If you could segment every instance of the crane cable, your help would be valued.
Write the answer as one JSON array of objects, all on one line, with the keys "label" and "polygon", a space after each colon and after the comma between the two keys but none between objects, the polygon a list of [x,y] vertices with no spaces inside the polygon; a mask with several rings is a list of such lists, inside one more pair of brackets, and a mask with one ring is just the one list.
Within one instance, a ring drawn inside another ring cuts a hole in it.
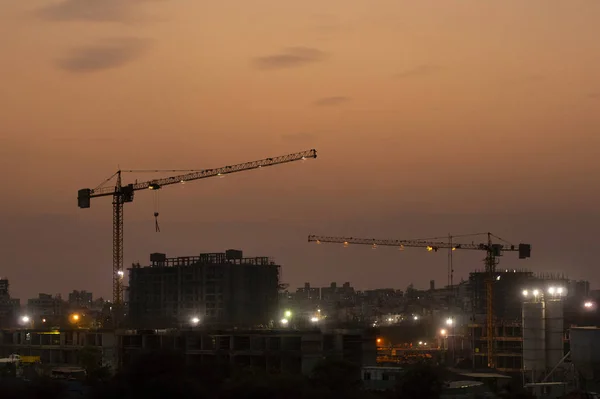
[{"label": "crane cable", "polygon": [[154,195],[154,208],[155,226],[155,230],[157,233],[160,232],[160,229],[158,221],[159,211],[159,190],[155,190]]}]

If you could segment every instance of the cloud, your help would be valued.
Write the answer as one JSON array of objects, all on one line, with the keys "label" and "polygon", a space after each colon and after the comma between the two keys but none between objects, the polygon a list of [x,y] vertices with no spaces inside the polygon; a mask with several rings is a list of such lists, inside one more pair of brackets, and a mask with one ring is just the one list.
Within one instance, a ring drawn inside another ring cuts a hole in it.
[{"label": "cloud", "polygon": [[600,91],[596,91],[598,92],[592,92],[588,93],[587,97],[591,99],[600,99]]},{"label": "cloud", "polygon": [[516,85],[521,86],[526,85],[530,85],[543,82],[547,78],[541,74],[529,74],[527,75],[522,75],[514,77],[511,77],[503,81],[502,84],[509,85]]},{"label": "cloud", "polygon": [[439,71],[441,69],[439,66],[423,64],[396,74],[393,76],[396,78],[405,78],[421,76],[428,75],[435,72]]},{"label": "cloud", "polygon": [[341,105],[349,101],[350,101],[350,97],[342,96],[333,96],[331,97],[326,97],[319,99],[313,103],[315,104],[313,105],[320,106],[334,106]]},{"label": "cloud", "polygon": [[108,142],[121,142],[130,141],[126,138],[106,137],[58,137],[49,139],[52,141],[59,142],[93,142],[97,143]]},{"label": "cloud", "polygon": [[312,63],[324,61],[329,55],[317,49],[305,47],[290,47],[279,53],[255,58],[254,63],[260,69],[282,69],[298,67]]},{"label": "cloud", "polygon": [[35,13],[41,18],[53,21],[81,21],[104,22],[128,22],[137,17],[135,6],[146,3],[166,0],[63,0],[59,2],[39,9]]},{"label": "cloud", "polygon": [[56,21],[69,21],[80,20],[102,22],[121,22],[125,20],[129,20],[133,15],[131,5],[137,3],[141,0],[129,0],[125,1],[121,0],[64,0],[64,1],[47,6],[38,10],[38,15],[44,19]]},{"label": "cloud", "polygon": [[100,44],[73,49],[68,56],[59,61],[59,67],[67,71],[75,73],[85,73],[92,72],[119,67],[134,60],[141,55],[149,43],[147,40],[134,38],[125,38],[127,39],[110,40]]},{"label": "cloud", "polygon": [[314,134],[305,132],[299,132],[301,133],[285,134],[281,135],[281,139],[285,141],[300,142],[314,141],[318,137]]}]

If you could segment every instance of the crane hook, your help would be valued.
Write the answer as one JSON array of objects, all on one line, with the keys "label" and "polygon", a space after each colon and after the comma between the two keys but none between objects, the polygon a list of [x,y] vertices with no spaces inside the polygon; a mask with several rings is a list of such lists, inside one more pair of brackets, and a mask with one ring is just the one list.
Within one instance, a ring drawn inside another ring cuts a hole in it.
[{"label": "crane hook", "polygon": [[156,232],[160,232],[160,228],[158,222],[158,218],[159,214],[158,212],[154,212],[155,222],[155,228]]}]

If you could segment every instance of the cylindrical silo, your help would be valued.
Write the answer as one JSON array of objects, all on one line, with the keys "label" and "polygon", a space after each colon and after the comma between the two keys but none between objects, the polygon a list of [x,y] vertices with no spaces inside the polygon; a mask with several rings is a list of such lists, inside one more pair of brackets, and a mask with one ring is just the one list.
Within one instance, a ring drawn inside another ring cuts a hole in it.
[{"label": "cylindrical silo", "polygon": [[545,316],[546,320],[545,324],[546,332],[546,368],[549,370],[553,369],[561,360],[564,356],[563,332],[564,328],[563,305],[563,301],[559,298],[555,299],[547,299],[545,302]]},{"label": "cylindrical silo", "polygon": [[543,301],[527,301],[523,303],[523,365],[524,369],[533,380],[537,380],[540,375],[545,371],[546,365],[546,361],[545,342],[546,338],[545,327],[545,305]]},{"label": "cylindrical silo", "polygon": [[598,390],[600,387],[597,381],[600,381],[600,329],[593,327],[574,327],[570,329],[570,345],[571,359],[578,373],[584,379],[586,389],[593,390]]}]

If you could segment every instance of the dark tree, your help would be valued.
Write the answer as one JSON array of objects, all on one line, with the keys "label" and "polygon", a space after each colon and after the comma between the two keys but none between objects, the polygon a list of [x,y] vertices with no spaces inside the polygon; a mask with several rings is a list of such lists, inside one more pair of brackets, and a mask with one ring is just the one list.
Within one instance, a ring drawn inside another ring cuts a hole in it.
[{"label": "dark tree", "polygon": [[65,398],[66,390],[66,386],[61,382],[45,378],[40,378],[33,381],[25,382],[23,380],[11,379],[0,379],[0,397],[3,399],[21,399],[25,398],[30,399],[61,399]]},{"label": "dark tree", "polygon": [[335,393],[340,397],[349,398],[360,397],[362,393],[362,381],[360,373],[360,367],[353,363],[342,360],[323,360],[316,365],[312,373],[310,378],[313,387],[322,392],[320,396],[324,397],[325,393]]},{"label": "dark tree", "polygon": [[184,398],[196,399],[215,398],[223,391],[223,384],[229,373],[228,365],[217,363],[210,366],[199,366],[186,364],[186,358],[182,353],[175,351],[152,351],[138,354],[129,366],[115,375],[110,381],[100,384],[96,384],[91,397],[95,399],[103,399],[107,398],[116,399],[131,399],[142,398],[146,399],[171,398],[175,399]]},{"label": "dark tree", "polygon": [[268,374],[262,370],[250,369],[246,369],[241,372],[236,374],[229,382],[219,395],[219,399],[263,399],[302,399],[307,398],[315,399],[308,379],[301,375],[275,374]]},{"label": "dark tree", "polygon": [[443,386],[443,378],[439,369],[427,364],[422,364],[408,370],[399,380],[396,389],[397,397],[402,398],[435,399],[440,397]]},{"label": "dark tree", "polygon": [[88,382],[93,384],[102,381],[108,380],[110,376],[110,370],[106,367],[102,367],[102,353],[99,347],[89,346],[85,346],[79,353],[79,362],[82,368],[86,370]]}]

